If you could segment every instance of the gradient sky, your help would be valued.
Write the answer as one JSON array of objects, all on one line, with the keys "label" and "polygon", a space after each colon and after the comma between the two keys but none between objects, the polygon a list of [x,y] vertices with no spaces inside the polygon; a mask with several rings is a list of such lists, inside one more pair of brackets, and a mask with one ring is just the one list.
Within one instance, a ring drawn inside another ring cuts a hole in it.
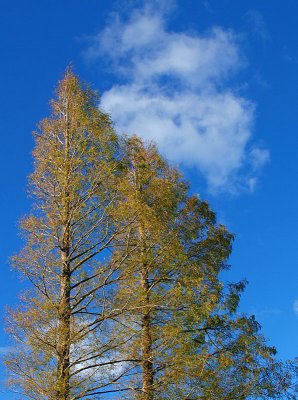
[{"label": "gradient sky", "polygon": [[[230,271],[224,275],[226,280],[246,279],[250,282],[241,300],[241,311],[255,315],[271,345],[275,345],[282,359],[298,357],[298,212],[297,201],[298,73],[297,22],[298,4],[296,0],[279,1],[235,0],[120,1],[98,0],[0,0],[0,73],[1,85],[0,100],[1,118],[0,175],[2,191],[0,196],[1,224],[0,255],[0,301],[2,322],[6,307],[17,303],[17,295],[24,285],[9,268],[9,257],[22,246],[18,233],[18,221],[30,208],[31,201],[26,194],[26,178],[32,169],[32,132],[39,120],[49,114],[49,100],[53,95],[56,82],[60,79],[67,64],[72,63],[77,74],[101,93],[101,108],[110,113],[119,132],[137,133],[146,139],[155,139],[163,153],[173,164],[180,166],[191,183],[191,190],[210,202],[218,217],[236,236]],[[7,351],[9,342],[2,329],[0,335],[0,355]],[[1,389],[1,399],[12,398]],[[0,382],[5,378],[0,368]]]}]

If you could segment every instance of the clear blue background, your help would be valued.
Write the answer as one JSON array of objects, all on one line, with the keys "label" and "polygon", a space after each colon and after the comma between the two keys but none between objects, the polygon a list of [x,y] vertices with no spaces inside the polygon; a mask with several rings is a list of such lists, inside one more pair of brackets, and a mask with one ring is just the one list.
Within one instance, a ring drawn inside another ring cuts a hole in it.
[{"label": "clear blue background", "polygon": [[[230,261],[232,269],[227,275],[227,279],[236,280],[245,277],[250,281],[241,301],[241,310],[255,314],[271,344],[276,345],[281,359],[293,358],[298,355],[298,318],[293,309],[293,303],[298,297],[298,211],[297,203],[298,187],[298,95],[298,51],[297,47],[298,29],[297,21],[298,1],[218,0],[209,1],[189,0],[180,0],[170,22],[171,30],[185,30],[190,29],[202,32],[215,25],[232,30],[241,36],[241,49],[246,59],[246,65],[238,76],[239,83],[246,82],[245,96],[257,104],[254,136],[270,150],[271,162],[264,168],[258,185],[254,193],[234,196],[227,194],[212,196],[206,192],[204,179],[191,171],[186,172],[194,190],[209,200],[221,219],[236,236],[233,254]],[[57,80],[61,77],[67,64],[72,62],[77,73],[101,92],[109,88],[116,81],[101,68],[100,64],[92,65],[85,62],[82,54],[86,46],[86,37],[95,34],[105,26],[109,14],[113,11],[119,12],[128,4],[137,6],[143,2],[96,0],[26,0],[0,0],[0,77],[1,81],[0,100],[0,164],[1,193],[0,198],[1,222],[0,253],[0,293],[1,321],[4,320],[5,307],[17,303],[17,296],[23,285],[9,267],[9,256],[16,252],[21,246],[17,228],[18,220],[29,210],[31,201],[26,194],[26,178],[32,169],[31,151],[33,147],[32,133],[38,121],[49,113],[48,101],[52,97]],[[253,27],[247,16],[252,10],[262,16],[264,27]],[[10,343],[2,329],[0,335],[0,347],[2,353]],[[12,398],[3,391],[1,398]],[[0,370],[0,380],[3,381],[4,373]]]}]

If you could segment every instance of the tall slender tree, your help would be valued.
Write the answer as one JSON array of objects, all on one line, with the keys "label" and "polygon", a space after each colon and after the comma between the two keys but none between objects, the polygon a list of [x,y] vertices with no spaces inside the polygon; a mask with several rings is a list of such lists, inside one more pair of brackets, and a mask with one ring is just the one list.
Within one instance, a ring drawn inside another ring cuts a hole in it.
[{"label": "tall slender tree", "polygon": [[123,264],[124,274],[117,295],[121,303],[129,304],[117,320],[128,338],[125,359],[134,358],[134,373],[128,386],[128,379],[123,382],[130,391],[124,393],[124,398],[145,400],[166,399],[240,399],[268,397],[278,398],[285,393],[289,380],[287,375],[281,375],[281,364],[274,361],[275,349],[268,346],[259,332],[259,324],[252,318],[236,315],[240,294],[245,286],[244,282],[226,285],[220,280],[220,274],[227,266],[227,260],[230,254],[233,237],[223,226],[216,223],[215,215],[206,202],[201,201],[197,196],[187,196],[187,185],[178,173],[165,162],[154,145],[145,146],[136,136],[125,141],[126,173],[123,186],[118,188],[124,195],[124,203],[118,209],[118,222],[122,219],[134,221],[129,230],[118,237],[116,256],[123,252],[127,255],[127,248],[132,249]]},{"label": "tall slender tree", "polygon": [[117,381],[117,372],[106,366],[113,360],[117,339],[108,335],[109,325],[107,321],[110,315],[119,313],[112,306],[113,291],[119,275],[117,271],[120,265],[109,265],[110,250],[118,233],[113,222],[112,214],[117,196],[115,189],[118,171],[118,144],[109,117],[97,109],[97,95],[88,87],[83,85],[71,71],[67,70],[64,79],[59,82],[56,98],[51,102],[52,115],[41,122],[35,136],[36,146],[33,154],[35,169],[30,179],[30,191],[35,200],[33,212],[20,223],[26,242],[24,249],[13,258],[13,263],[30,282],[31,287],[22,297],[22,305],[10,313],[9,328],[18,343],[18,347],[8,358],[6,362],[11,372],[11,382],[23,397],[34,399],[72,400],[83,398],[96,389],[104,387],[111,381]]},{"label": "tall slender tree", "polygon": [[[136,369],[140,368],[142,378],[136,380],[134,392],[144,400],[152,400],[155,389],[155,367],[156,339],[161,333],[156,320],[159,316],[162,320],[167,317],[163,310],[168,310],[172,307],[171,300],[166,298],[167,292],[166,288],[172,273],[175,268],[173,261],[181,258],[181,253],[177,239],[177,235],[171,231],[173,227],[172,222],[178,205],[185,193],[186,187],[177,171],[169,167],[158,153],[155,146],[144,147],[140,140],[135,136],[124,142],[123,146],[125,154],[127,172],[123,179],[123,186],[118,187],[124,195],[124,203],[118,208],[119,212],[117,220],[134,221],[130,226],[130,230],[118,237],[118,251],[124,251],[128,256],[123,264],[124,272],[121,286],[118,292],[119,302],[128,304],[126,315],[121,315],[119,319],[121,326],[125,325],[124,334],[132,337],[128,344],[133,357],[139,360],[135,363]],[[117,249],[113,255],[119,257]],[[128,255],[126,248],[132,249]]]}]

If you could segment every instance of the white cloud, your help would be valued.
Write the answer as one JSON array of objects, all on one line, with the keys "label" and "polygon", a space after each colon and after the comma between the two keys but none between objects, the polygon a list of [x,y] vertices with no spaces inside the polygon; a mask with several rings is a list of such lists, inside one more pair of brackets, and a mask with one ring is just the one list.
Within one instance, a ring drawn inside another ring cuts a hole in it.
[{"label": "white cloud", "polygon": [[251,160],[252,166],[253,166],[255,170],[257,170],[269,161],[270,158],[270,154],[268,150],[264,149],[257,148],[253,148],[250,153]]},{"label": "white cloud", "polygon": [[165,13],[159,9],[147,7],[141,10],[135,10],[125,22],[116,14],[105,29],[90,40],[89,46],[85,53],[86,59],[96,61],[100,56],[110,62],[112,70],[122,82],[103,93],[101,105],[103,109],[111,113],[116,126],[121,132],[136,133],[144,138],[155,140],[164,154],[173,162],[197,168],[206,179],[210,190],[216,192],[224,190],[233,191],[241,187],[252,191],[255,185],[257,172],[269,159],[268,151],[250,145],[254,120],[254,107],[253,103],[229,89],[227,80],[243,64],[235,35],[218,27],[205,34],[174,32],[167,29]]},{"label": "white cloud", "polygon": [[296,299],[293,303],[293,310],[296,315],[298,315],[298,300]]}]

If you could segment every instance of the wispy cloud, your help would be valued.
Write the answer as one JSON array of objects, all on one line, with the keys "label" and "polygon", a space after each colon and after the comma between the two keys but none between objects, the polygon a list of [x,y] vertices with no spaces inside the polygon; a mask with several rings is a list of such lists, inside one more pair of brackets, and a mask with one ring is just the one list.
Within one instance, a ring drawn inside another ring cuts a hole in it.
[{"label": "wispy cloud", "polygon": [[294,299],[293,306],[293,310],[296,315],[298,315],[298,299],[296,299],[295,301]]},{"label": "wispy cloud", "polygon": [[258,319],[262,320],[275,318],[276,316],[281,314],[281,310],[278,308],[274,308],[266,307],[268,308],[260,309],[254,309],[250,310],[249,314],[255,315],[257,318]]},{"label": "wispy cloud", "polygon": [[5,355],[15,350],[14,349],[12,346],[0,346],[0,356],[3,355]]},{"label": "wispy cloud", "polygon": [[264,43],[271,39],[270,34],[266,26],[265,20],[260,12],[256,10],[251,10],[246,13],[245,17],[248,23],[251,25],[252,33],[262,39]]},{"label": "wispy cloud", "polygon": [[163,153],[173,162],[197,168],[206,179],[210,192],[235,191],[240,189],[253,190],[259,169],[268,161],[269,155],[268,151],[250,144],[254,122],[254,104],[246,98],[240,96],[229,87],[229,78],[236,73],[243,63],[236,36],[233,32],[216,27],[204,34],[173,31],[167,28],[168,15],[164,8],[145,6],[141,9],[134,10],[128,19],[122,19],[119,14],[115,14],[106,27],[89,41],[89,45],[84,54],[85,58],[94,62],[100,58],[108,60],[114,73],[120,81],[102,95],[102,108],[111,113],[117,127],[121,132],[136,133],[147,139],[152,139],[158,143]]}]

